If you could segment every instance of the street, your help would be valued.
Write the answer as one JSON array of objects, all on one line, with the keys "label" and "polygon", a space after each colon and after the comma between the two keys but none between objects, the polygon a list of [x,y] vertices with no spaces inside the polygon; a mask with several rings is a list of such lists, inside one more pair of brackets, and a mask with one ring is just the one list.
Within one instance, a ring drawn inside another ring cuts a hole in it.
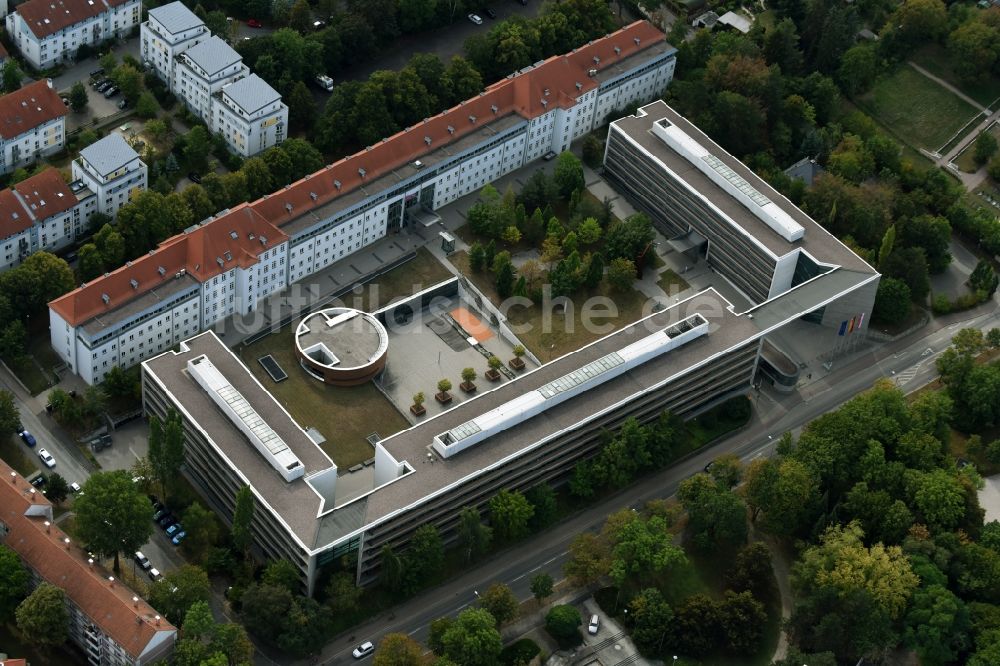
[{"label": "street", "polygon": [[359,643],[369,639],[377,644],[386,633],[403,632],[422,642],[426,640],[430,622],[442,616],[453,616],[476,601],[473,590],[480,590],[497,581],[508,584],[520,600],[530,597],[530,578],[541,571],[561,580],[569,544],[579,533],[599,530],[608,514],[628,506],[639,507],[649,500],[673,495],[681,481],[701,471],[707,463],[723,453],[736,453],[745,463],[762,455],[770,455],[778,436],[787,431],[796,433],[809,421],[835,408],[882,377],[909,376],[905,381],[897,380],[904,390],[910,391],[932,380],[937,375],[933,358],[947,347],[953,334],[962,327],[975,327],[986,330],[1000,324],[1000,313],[995,300],[971,313],[962,313],[932,321],[926,328],[902,340],[856,354],[854,358],[814,385],[817,389],[784,397],[762,396],[773,404],[761,410],[768,413],[762,421],[759,412],[749,426],[734,436],[696,454],[653,476],[647,478],[591,507],[549,530],[516,547],[498,554],[445,584],[424,593],[334,639],[327,646],[318,660],[293,662],[257,653],[256,663],[346,664],[355,662],[350,651]]}]

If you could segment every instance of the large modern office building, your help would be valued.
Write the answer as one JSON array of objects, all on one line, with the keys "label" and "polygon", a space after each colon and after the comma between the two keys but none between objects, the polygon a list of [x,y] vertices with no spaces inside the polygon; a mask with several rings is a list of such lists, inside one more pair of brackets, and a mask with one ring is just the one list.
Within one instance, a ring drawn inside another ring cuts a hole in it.
[{"label": "large modern office building", "polygon": [[343,490],[346,479],[319,447],[212,332],[202,333],[169,352],[143,363],[142,379],[145,410],[163,417],[171,408],[182,414],[189,458],[187,471],[210,502],[229,520],[238,488],[248,484],[257,495],[256,544],[266,556],[287,558],[299,566],[304,587],[311,591],[322,566],[346,553],[356,553],[359,583],[376,578],[383,546],[404,550],[414,529],[434,523],[448,540],[454,537],[460,511],[467,506],[481,510],[499,489],[526,490],[538,484],[563,481],[579,461],[595,454],[602,442],[601,432],[617,428],[628,416],[649,422],[665,410],[686,418],[718,401],[750,390],[761,368],[766,340],[786,327],[805,327],[818,346],[835,346],[850,321],[852,335],[865,330],[879,280],[879,273],[662,101],[613,123],[605,167],[633,201],[649,209],[680,251],[702,254],[740,301],[739,307],[711,287],[375,444],[368,488]]},{"label": "large modern office building", "polygon": [[167,661],[172,654],[178,631],[145,601],[91,558],[54,524],[53,508],[47,499],[5,462],[0,461],[0,542],[15,552],[29,571],[32,589],[44,581],[61,589],[65,594],[69,638],[86,656],[78,662],[94,666],[140,666]]},{"label": "large modern office building", "polygon": [[[435,210],[551,152],[565,151],[572,141],[604,123],[611,112],[657,96],[672,80],[676,51],[650,23],[640,21],[574,51],[533,65],[487,88],[483,93],[256,201],[225,210],[161,244],[158,249],[50,303],[51,346],[88,383],[100,382],[111,367],[134,365],[235,314],[252,313],[261,299],[300,281],[409,224],[414,210]],[[177,57],[181,46],[205,38],[180,2],[150,10],[150,21],[143,26],[143,54],[150,53],[158,69]],[[240,88],[231,103],[257,113],[269,113],[262,98]],[[255,77],[250,76],[221,90],[220,96]],[[171,47],[160,32],[178,35]]]}]

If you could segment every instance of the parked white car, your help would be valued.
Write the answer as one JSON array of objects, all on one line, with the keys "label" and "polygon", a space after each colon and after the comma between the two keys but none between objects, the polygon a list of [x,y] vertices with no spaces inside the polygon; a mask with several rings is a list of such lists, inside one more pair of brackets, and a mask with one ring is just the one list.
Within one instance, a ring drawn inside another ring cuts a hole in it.
[{"label": "parked white car", "polygon": [[481,17],[473,13],[468,14],[468,19],[473,23],[477,25],[482,25],[483,21]]},{"label": "parked white car", "polygon": [[361,659],[373,653],[375,648],[371,641],[367,641],[357,646],[353,651],[352,654],[355,659]]},{"label": "parked white car", "polygon": [[38,449],[38,456],[47,467],[51,469],[56,466],[56,462],[52,455],[44,448]]}]

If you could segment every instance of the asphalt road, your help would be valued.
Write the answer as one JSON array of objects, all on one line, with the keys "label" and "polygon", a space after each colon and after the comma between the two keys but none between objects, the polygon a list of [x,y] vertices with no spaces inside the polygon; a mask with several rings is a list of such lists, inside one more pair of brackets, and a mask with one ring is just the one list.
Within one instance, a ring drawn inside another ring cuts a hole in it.
[{"label": "asphalt road", "polygon": [[[757,400],[772,400],[776,405],[763,411],[770,416],[763,422],[756,417],[747,428],[735,435],[594,505],[528,542],[503,552],[448,582],[417,597],[331,641],[318,660],[296,662],[300,664],[354,664],[351,649],[366,639],[377,643],[387,633],[404,632],[421,641],[426,640],[429,623],[438,617],[454,615],[475,602],[474,590],[481,590],[496,581],[509,584],[520,600],[530,597],[529,580],[539,572],[547,572],[559,581],[570,542],[581,532],[598,530],[610,513],[628,506],[639,507],[649,500],[672,496],[681,481],[702,470],[709,461],[724,453],[734,453],[746,462],[762,455],[770,455],[779,435],[787,431],[796,432],[809,421],[835,408],[882,377],[891,377],[907,392],[932,380],[937,375],[933,359],[947,347],[954,332],[963,327],[991,328],[1000,324],[1000,314],[995,301],[974,311],[934,321],[919,332],[904,339],[861,354],[814,385],[810,391],[779,398],[766,394]],[[257,664],[293,663],[277,656],[257,653]]]}]

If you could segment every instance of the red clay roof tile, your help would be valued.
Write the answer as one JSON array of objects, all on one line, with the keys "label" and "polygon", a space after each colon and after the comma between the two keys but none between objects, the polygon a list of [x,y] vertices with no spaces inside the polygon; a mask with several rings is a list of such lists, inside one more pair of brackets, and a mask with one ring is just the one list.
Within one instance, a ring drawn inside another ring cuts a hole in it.
[{"label": "red clay roof tile", "polygon": [[71,543],[67,547],[65,540],[69,538],[55,525],[46,527],[45,522],[49,501],[13,470],[0,459],[0,518],[9,529],[3,543],[11,548],[44,580],[63,589],[68,597],[107,635],[111,637],[130,655],[138,657],[158,632],[176,632],[175,628],[164,619],[156,620],[158,612],[142,599],[133,603],[134,592],[118,581],[111,586],[102,567],[88,565],[87,554]]},{"label": "red clay roof tile", "polygon": [[51,35],[69,26],[93,17],[107,10],[103,0],[28,0],[15,8],[14,12],[20,15],[27,26],[36,37],[41,38]]},{"label": "red clay roof tile", "polygon": [[18,90],[0,97],[0,138],[11,139],[53,119],[67,115],[68,110],[47,79],[43,79],[24,86]]}]

